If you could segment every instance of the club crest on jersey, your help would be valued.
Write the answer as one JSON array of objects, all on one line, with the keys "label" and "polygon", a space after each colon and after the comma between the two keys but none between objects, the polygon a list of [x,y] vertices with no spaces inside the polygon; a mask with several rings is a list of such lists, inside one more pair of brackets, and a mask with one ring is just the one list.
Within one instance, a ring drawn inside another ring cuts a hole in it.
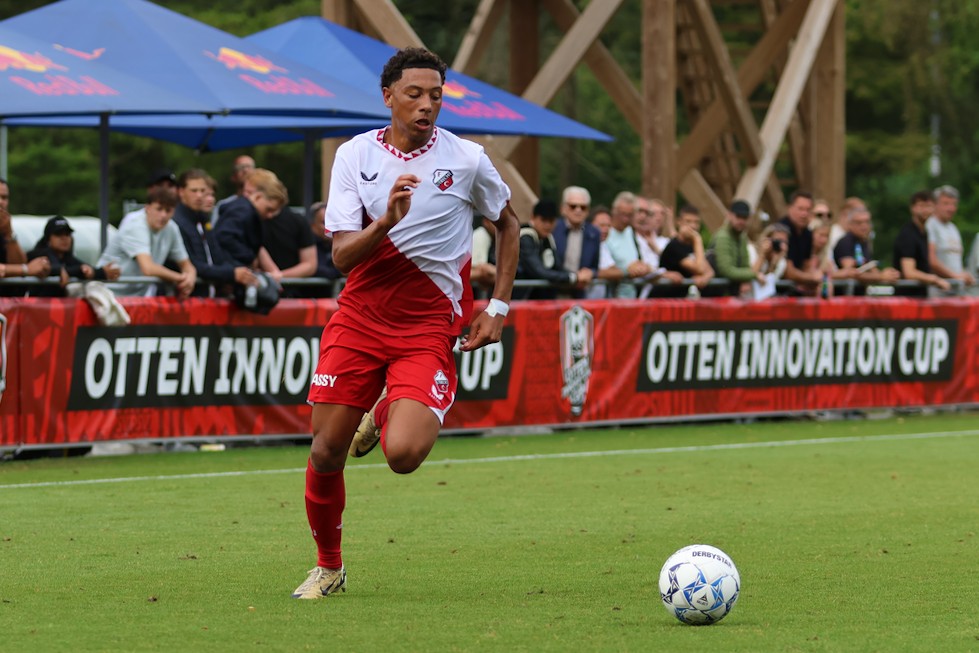
[{"label": "club crest on jersey", "polygon": [[438,393],[444,394],[449,391],[449,380],[442,370],[438,370],[434,377],[434,385]]},{"label": "club crest on jersey", "polygon": [[446,170],[436,169],[433,174],[433,182],[440,190],[444,191],[453,185],[453,172],[450,170]]},{"label": "club crest on jersey", "polygon": [[363,181],[368,184],[372,184],[376,181],[378,174],[376,171],[373,175],[368,176],[365,172],[361,171],[360,175]]}]

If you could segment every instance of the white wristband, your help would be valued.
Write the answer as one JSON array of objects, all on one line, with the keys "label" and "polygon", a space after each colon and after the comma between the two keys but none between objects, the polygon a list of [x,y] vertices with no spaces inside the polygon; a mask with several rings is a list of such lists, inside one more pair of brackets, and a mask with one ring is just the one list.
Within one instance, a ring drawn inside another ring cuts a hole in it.
[{"label": "white wristband", "polygon": [[485,313],[491,317],[501,316],[506,317],[509,310],[509,305],[501,300],[495,298],[491,298],[485,311]]}]

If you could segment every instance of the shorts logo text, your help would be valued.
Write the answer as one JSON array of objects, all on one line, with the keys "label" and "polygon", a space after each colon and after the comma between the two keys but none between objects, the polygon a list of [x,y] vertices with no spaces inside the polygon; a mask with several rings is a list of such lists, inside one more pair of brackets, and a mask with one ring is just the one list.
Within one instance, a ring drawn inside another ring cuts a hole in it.
[{"label": "shorts logo text", "polygon": [[311,384],[315,386],[328,387],[334,387],[337,379],[337,375],[321,374],[313,374]]}]

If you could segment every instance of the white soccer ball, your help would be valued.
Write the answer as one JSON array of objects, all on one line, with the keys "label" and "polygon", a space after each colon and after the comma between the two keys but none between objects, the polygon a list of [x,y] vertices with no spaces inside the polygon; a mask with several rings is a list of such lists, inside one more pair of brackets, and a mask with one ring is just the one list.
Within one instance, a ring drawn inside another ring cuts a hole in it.
[{"label": "white soccer ball", "polygon": [[741,585],[739,573],[730,557],[718,548],[702,544],[695,544],[682,548],[671,555],[662,568],[659,578],[659,587],[663,604],[668,612],[684,623],[692,625],[708,625],[718,622],[728,614],[738,599]]}]

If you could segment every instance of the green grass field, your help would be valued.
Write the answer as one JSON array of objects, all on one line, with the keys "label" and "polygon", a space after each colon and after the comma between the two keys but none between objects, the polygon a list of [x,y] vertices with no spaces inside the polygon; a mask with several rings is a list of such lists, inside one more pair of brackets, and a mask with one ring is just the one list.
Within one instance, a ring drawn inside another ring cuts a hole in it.
[{"label": "green grass field", "polygon": [[[306,450],[294,447],[242,448],[222,452],[47,460],[0,463],[0,651],[723,651],[979,651],[977,527],[979,523],[979,424],[974,413],[842,422],[789,421],[584,431],[519,437],[444,438],[422,470],[402,477],[382,467],[379,452],[348,466],[344,553],[349,575],[347,594],[305,603],[288,598],[315,560],[302,502]],[[678,623],[661,605],[656,583],[661,565],[674,550],[698,541],[727,551],[739,567],[743,585],[739,602],[724,622],[699,629]]]}]

